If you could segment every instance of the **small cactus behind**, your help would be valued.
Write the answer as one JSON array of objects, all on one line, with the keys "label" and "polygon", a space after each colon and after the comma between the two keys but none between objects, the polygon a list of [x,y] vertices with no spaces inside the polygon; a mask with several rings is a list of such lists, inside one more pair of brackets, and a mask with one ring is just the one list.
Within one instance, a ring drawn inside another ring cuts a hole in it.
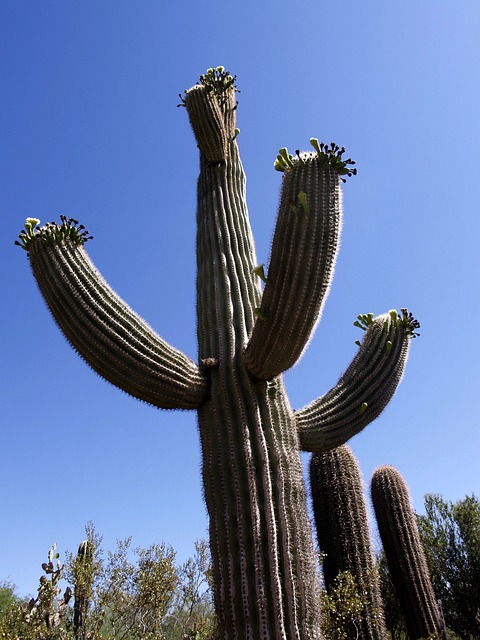
[{"label": "small cactus behind", "polygon": [[88,539],[80,543],[73,568],[73,575],[75,583],[74,588],[74,634],[75,640],[87,640],[88,635],[87,628],[87,615],[92,595],[93,581],[93,545]]},{"label": "small cactus behind", "polygon": [[346,444],[327,452],[313,454],[310,463],[310,481],[313,507],[319,546],[324,555],[323,572],[327,592],[334,588],[336,579],[344,572],[349,572],[355,582],[363,604],[363,610],[355,624],[354,637],[360,640],[384,640],[386,634],[379,582],[371,546],[370,534],[364,495],[364,486],[355,456]]},{"label": "small cactus behind", "polygon": [[[6,613],[2,621],[3,625],[0,634],[1,638],[13,638],[34,637],[40,640],[52,640],[61,637],[63,623],[69,609],[69,605],[72,595],[71,587],[67,586],[63,593],[59,585],[64,577],[64,565],[60,563],[57,547],[55,543],[48,553],[48,561],[41,564],[44,574],[40,575],[39,584],[36,597]],[[15,632],[15,636],[2,632],[6,630]],[[13,617],[9,618],[9,612]]]},{"label": "small cactus behind", "polygon": [[444,625],[432,585],[424,551],[421,542],[408,488],[402,476],[393,466],[381,466],[375,470],[371,483],[371,494],[379,531],[392,579],[405,619],[409,636],[413,640],[430,637],[444,638]]}]

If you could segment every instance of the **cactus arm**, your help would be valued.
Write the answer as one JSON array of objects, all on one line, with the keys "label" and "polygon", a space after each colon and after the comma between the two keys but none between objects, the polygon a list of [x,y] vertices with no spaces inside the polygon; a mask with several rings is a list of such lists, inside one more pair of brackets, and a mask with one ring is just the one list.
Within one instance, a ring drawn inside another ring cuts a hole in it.
[{"label": "cactus arm", "polygon": [[276,168],[284,172],[279,213],[273,239],[267,278],[260,307],[257,312],[257,319],[245,353],[247,366],[253,375],[263,379],[271,379],[294,365],[303,352],[319,319],[330,286],[338,250],[342,219],[341,188],[342,175],[352,174],[355,170],[347,167],[351,160],[344,161],[341,157],[343,150],[332,143],[332,147],[318,144],[317,139],[311,139],[317,153],[298,153],[295,158],[282,148],[275,164]]},{"label": "cactus arm", "polygon": [[185,355],[162,340],[108,285],[93,265],[84,248],[85,236],[80,234],[75,221],[62,218],[62,224],[49,224],[35,231],[27,228],[27,233],[21,234],[21,240],[28,253],[32,270],[40,290],[55,320],[71,345],[94,370],[107,380],[128,393],[157,407],[166,408],[195,409],[203,402],[207,395],[207,379],[196,364]]},{"label": "cactus arm", "polygon": [[[323,396],[296,412],[297,425],[302,450],[314,452],[326,451],[343,444],[379,416],[394,394],[402,378],[407,360],[411,338],[418,334],[414,331],[420,324],[403,308],[400,316],[395,310],[373,319],[373,314],[358,317],[364,322],[365,335],[358,352],[350,365],[335,386]],[[356,321],[355,325],[360,326],[362,322]]]}]

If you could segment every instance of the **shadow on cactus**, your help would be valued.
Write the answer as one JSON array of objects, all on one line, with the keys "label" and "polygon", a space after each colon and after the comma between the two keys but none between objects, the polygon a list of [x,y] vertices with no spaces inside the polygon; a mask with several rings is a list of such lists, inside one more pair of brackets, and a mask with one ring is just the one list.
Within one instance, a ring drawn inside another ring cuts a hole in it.
[{"label": "shadow on cactus", "polygon": [[34,276],[53,316],[70,343],[94,370],[124,391],[159,408],[197,410],[203,458],[203,486],[209,517],[215,603],[221,638],[319,639],[320,635],[319,597],[314,551],[305,498],[300,450],[323,451],[342,444],[376,418],[393,394],[403,374],[414,326],[398,320],[404,316],[392,312],[371,320],[352,364],[331,391],[297,412],[290,407],[281,375],[300,358],[320,317],[329,288],[338,251],[342,214],[341,182],[353,172],[351,159],[342,160],[343,148],[311,141],[315,151],[291,155],[285,150],[278,153],[283,174],[281,196],[268,269],[258,268],[246,205],[244,171],[239,157],[235,78],[221,66],[207,71],[182,97],[200,152],[197,218],[197,261],[198,363],[160,338],[109,286],[99,274],[83,247],[90,235],[73,219],[40,227],[30,218],[18,242],[28,253]]}]

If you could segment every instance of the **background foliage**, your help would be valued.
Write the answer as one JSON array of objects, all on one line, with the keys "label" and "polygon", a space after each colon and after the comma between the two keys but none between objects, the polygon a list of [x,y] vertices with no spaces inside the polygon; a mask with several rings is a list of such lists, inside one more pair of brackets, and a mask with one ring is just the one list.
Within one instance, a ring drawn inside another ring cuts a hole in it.
[{"label": "background foliage", "polygon": [[[183,563],[177,564],[175,549],[163,543],[143,548],[133,548],[131,538],[117,541],[114,551],[104,551],[102,540],[91,523],[86,526],[87,538],[94,550],[92,563],[87,571],[79,571],[76,554],[67,552],[65,564],[60,563],[53,548],[44,566],[36,598],[20,597],[13,582],[6,580],[0,581],[0,638],[7,640],[37,640],[41,639],[92,640],[215,640],[215,623],[209,590],[210,570],[208,548],[205,540],[195,541],[195,554]],[[480,637],[480,599],[478,588],[480,581],[480,500],[473,494],[453,503],[436,494],[425,495],[425,515],[417,515],[419,528],[436,594],[441,601],[450,640],[474,640]],[[358,623],[366,613],[362,596],[351,574],[344,572],[337,577],[335,588],[328,594],[322,590],[323,632],[326,640],[343,640],[355,637]],[[384,554],[379,553],[377,565],[381,580],[385,619],[390,640],[406,640],[406,627],[390,577]],[[89,586],[88,620],[83,636],[74,635],[72,606],[64,607],[65,595],[78,583]],[[48,626],[47,617],[58,624]]]},{"label": "background foliage", "polygon": [[[101,539],[92,525],[87,525],[87,538],[93,549],[91,564],[79,566],[78,555],[67,553],[65,565],[61,563],[56,552],[52,550],[49,555],[49,562],[42,565],[45,573],[41,576],[37,597],[25,600],[16,596],[14,586],[5,582],[0,591],[0,638],[7,640],[208,640],[214,638],[215,626],[209,587],[209,555],[205,541],[195,542],[195,554],[184,563],[177,565],[174,548],[164,544],[154,544],[147,548],[132,548],[131,539],[119,540],[114,550],[105,553],[101,545]],[[85,617],[81,626],[75,623],[73,606],[67,606],[74,592],[79,591],[86,596]]]}]

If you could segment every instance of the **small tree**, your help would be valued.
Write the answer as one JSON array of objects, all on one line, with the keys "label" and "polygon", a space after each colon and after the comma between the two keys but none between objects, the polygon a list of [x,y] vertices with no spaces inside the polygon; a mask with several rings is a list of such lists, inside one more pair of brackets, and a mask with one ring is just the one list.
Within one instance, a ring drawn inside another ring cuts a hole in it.
[{"label": "small tree", "polygon": [[195,553],[179,569],[180,584],[176,594],[175,602],[167,621],[166,636],[170,640],[204,640],[214,637],[216,625],[213,613],[213,605],[210,588],[211,574],[211,564],[208,546],[205,540],[196,540],[195,545]]},{"label": "small tree", "polygon": [[69,555],[67,577],[80,596],[78,608],[76,599],[74,610],[82,608],[82,626],[74,623],[74,632],[83,640],[154,640],[209,640],[214,638],[215,622],[209,582],[210,558],[206,541],[195,542],[195,554],[180,566],[176,565],[174,548],[162,543],[145,548],[132,548],[131,538],[117,541],[115,550],[104,553],[101,544],[102,540],[91,523],[87,527],[87,536],[92,554],[85,563],[81,555]]},{"label": "small tree", "polygon": [[0,619],[10,607],[16,604],[20,604],[21,600],[16,592],[17,588],[15,584],[8,580],[4,580],[0,582]]},{"label": "small tree", "polygon": [[[161,638],[166,615],[172,604],[179,581],[174,549],[164,544],[155,544],[145,549],[131,549],[131,537],[123,541],[117,541],[117,549],[113,552],[108,552],[108,559],[102,566],[96,593],[96,609],[99,615],[104,614],[102,631],[109,637],[132,640],[145,640],[149,638]],[[137,556],[136,562],[131,561],[132,554]]]},{"label": "small tree", "polygon": [[425,496],[425,505],[426,515],[417,515],[420,534],[425,550],[434,589],[441,601],[446,624],[463,640],[480,639],[480,500],[474,495],[468,496],[464,499],[454,503],[445,501],[440,495],[431,494]]},{"label": "small tree", "polygon": [[360,637],[361,628],[366,617],[369,613],[367,609],[363,594],[359,590],[357,582],[349,571],[339,572],[328,592],[324,591],[322,595],[322,629],[324,640],[353,640]]}]

